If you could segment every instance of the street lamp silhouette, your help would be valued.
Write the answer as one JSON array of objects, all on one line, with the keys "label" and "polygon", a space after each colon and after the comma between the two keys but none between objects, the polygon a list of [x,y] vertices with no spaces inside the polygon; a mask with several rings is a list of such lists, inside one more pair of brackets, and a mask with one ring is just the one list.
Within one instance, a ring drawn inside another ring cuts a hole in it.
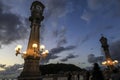
[{"label": "street lamp silhouette", "polygon": [[34,1],[31,6],[30,11],[31,9],[31,17],[30,15],[29,20],[31,23],[30,27],[31,29],[30,34],[28,42],[27,50],[24,52],[21,51],[22,47],[23,46],[19,45],[15,48],[16,52],[16,57],[19,53],[21,55],[24,60],[24,63],[23,70],[20,75],[19,77],[18,75],[18,80],[41,80],[41,73],[39,67],[40,69],[39,64],[41,59],[46,57],[48,55],[49,51],[45,49],[45,46],[41,45],[40,42],[40,31],[41,25],[40,25],[43,19],[44,19],[43,12],[45,7],[42,3],[38,1]]},{"label": "street lamp silhouette", "polygon": [[111,71],[113,69],[116,64],[118,64],[118,61],[117,60],[113,60],[111,57],[109,50],[109,46],[107,42],[107,38],[102,35],[102,38],[101,36],[100,41],[102,45],[101,47],[103,48],[105,54],[106,60],[102,62],[102,65],[107,66]]}]

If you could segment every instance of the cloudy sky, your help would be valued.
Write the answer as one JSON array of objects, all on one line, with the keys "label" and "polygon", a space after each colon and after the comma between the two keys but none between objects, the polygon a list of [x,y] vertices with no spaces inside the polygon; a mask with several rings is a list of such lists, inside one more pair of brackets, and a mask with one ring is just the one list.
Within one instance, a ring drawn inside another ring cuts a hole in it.
[{"label": "cloudy sky", "polygon": [[[43,14],[45,18],[41,25],[42,25],[41,30],[41,44],[44,44],[49,51],[50,52],[47,58],[41,61],[41,63],[55,63],[59,62],[66,63],[71,63],[81,67],[86,67],[91,65],[91,63],[95,62],[99,62],[103,60],[104,53],[103,52],[101,48],[101,45],[99,41],[101,34],[108,38],[108,43],[110,46],[110,52],[114,59],[118,59],[120,60],[120,29],[120,0],[37,0],[42,2],[45,6],[44,14]],[[1,68],[0,68],[2,71],[2,67],[11,65],[20,64],[21,64],[25,61],[21,58],[20,54],[17,58],[15,55],[15,51],[14,48],[19,44],[23,45],[23,47],[22,51],[25,51],[27,46],[29,36],[30,28],[30,23],[28,19],[30,15],[30,9],[31,3],[35,0],[0,0],[0,60]]]}]

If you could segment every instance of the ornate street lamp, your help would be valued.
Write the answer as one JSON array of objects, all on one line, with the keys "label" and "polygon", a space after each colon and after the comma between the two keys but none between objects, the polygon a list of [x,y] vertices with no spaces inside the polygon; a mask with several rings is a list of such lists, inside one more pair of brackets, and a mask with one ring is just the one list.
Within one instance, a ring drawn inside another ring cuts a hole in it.
[{"label": "ornate street lamp", "polygon": [[118,60],[111,61],[109,60],[105,60],[107,61],[103,61],[102,64],[102,65],[107,66],[116,66],[114,65],[118,64]]},{"label": "ornate street lamp", "polygon": [[[33,44],[32,46],[34,50],[35,53],[38,53],[33,55],[35,55],[40,54],[38,55],[42,58],[44,58],[48,55],[49,51],[45,49],[45,46],[43,45],[41,45],[39,50],[37,50],[38,45],[37,44]],[[16,55],[16,57],[19,53],[23,59],[24,58],[27,56],[27,52],[26,51],[22,52],[21,53],[22,46],[21,45],[17,45],[16,49],[15,47]]]},{"label": "ornate street lamp", "polygon": [[41,59],[46,57],[48,55],[49,51],[45,49],[45,46],[41,45],[40,44],[40,31],[39,33],[40,29],[41,25],[40,25],[43,19],[44,19],[43,12],[45,7],[42,3],[38,1],[34,1],[31,6],[30,11],[31,9],[31,16],[29,18],[30,23],[31,21],[30,29],[31,27],[30,35],[28,43],[27,50],[25,52],[21,52],[21,50],[22,46],[20,45],[19,45],[15,48],[16,52],[16,57],[18,54],[22,54],[21,55],[24,60],[24,65],[23,70],[20,75],[19,77],[18,75],[18,80],[41,80],[41,73],[39,67],[40,69],[39,64]]},{"label": "ornate street lamp", "polygon": [[107,42],[107,37],[106,39],[103,35],[100,40],[101,44],[102,44],[102,48],[103,48],[105,54],[106,60],[102,62],[102,65],[107,66],[110,70],[114,69],[114,66],[119,63],[118,62],[117,60],[113,60],[110,55],[109,48],[109,46]]}]

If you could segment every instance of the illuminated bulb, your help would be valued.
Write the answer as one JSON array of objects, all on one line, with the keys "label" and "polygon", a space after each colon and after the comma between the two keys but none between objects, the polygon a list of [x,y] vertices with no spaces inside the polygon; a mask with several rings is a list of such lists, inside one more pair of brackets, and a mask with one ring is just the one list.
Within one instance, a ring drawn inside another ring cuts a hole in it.
[{"label": "illuminated bulb", "polygon": [[38,45],[34,43],[32,46],[33,48],[37,48],[38,46]]},{"label": "illuminated bulb", "polygon": [[109,59],[107,62],[110,63]]},{"label": "illuminated bulb", "polygon": [[118,63],[118,61],[116,60],[113,61],[116,63]]},{"label": "illuminated bulb", "polygon": [[44,44],[43,46],[42,44],[40,47],[40,50],[44,50],[45,48]]},{"label": "illuminated bulb", "polygon": [[43,52],[41,53],[44,55],[47,53]]},{"label": "illuminated bulb", "polygon": [[115,64],[115,61],[111,62],[114,64]]},{"label": "illuminated bulb", "polygon": [[102,62],[102,65],[104,65],[104,62]]},{"label": "illuminated bulb", "polygon": [[18,48],[16,46],[15,51],[18,51]]},{"label": "illuminated bulb", "polygon": [[45,50],[45,53],[48,54],[50,52],[47,50]]},{"label": "illuminated bulb", "polygon": [[17,49],[19,50],[23,47],[21,45],[17,45]]},{"label": "illuminated bulb", "polygon": [[24,51],[23,54],[26,54],[26,51]]},{"label": "illuminated bulb", "polygon": [[105,61],[101,63],[104,65],[106,65],[106,61]]}]

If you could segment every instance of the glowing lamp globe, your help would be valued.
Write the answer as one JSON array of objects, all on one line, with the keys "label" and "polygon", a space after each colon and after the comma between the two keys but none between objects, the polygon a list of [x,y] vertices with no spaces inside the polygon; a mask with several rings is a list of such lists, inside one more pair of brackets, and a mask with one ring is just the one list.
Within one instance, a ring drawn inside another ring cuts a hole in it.
[{"label": "glowing lamp globe", "polygon": [[44,50],[45,48],[44,44],[43,46],[42,44],[40,47],[40,50]]},{"label": "glowing lamp globe", "polygon": [[19,49],[22,49],[22,45],[17,45],[18,50]]},{"label": "glowing lamp globe", "polygon": [[45,53],[48,54],[50,52],[47,50],[45,50]]},{"label": "glowing lamp globe", "polygon": [[33,48],[37,48],[38,46],[35,42],[32,46]]},{"label": "glowing lamp globe", "polygon": [[18,48],[16,46],[15,51],[18,51]]}]

